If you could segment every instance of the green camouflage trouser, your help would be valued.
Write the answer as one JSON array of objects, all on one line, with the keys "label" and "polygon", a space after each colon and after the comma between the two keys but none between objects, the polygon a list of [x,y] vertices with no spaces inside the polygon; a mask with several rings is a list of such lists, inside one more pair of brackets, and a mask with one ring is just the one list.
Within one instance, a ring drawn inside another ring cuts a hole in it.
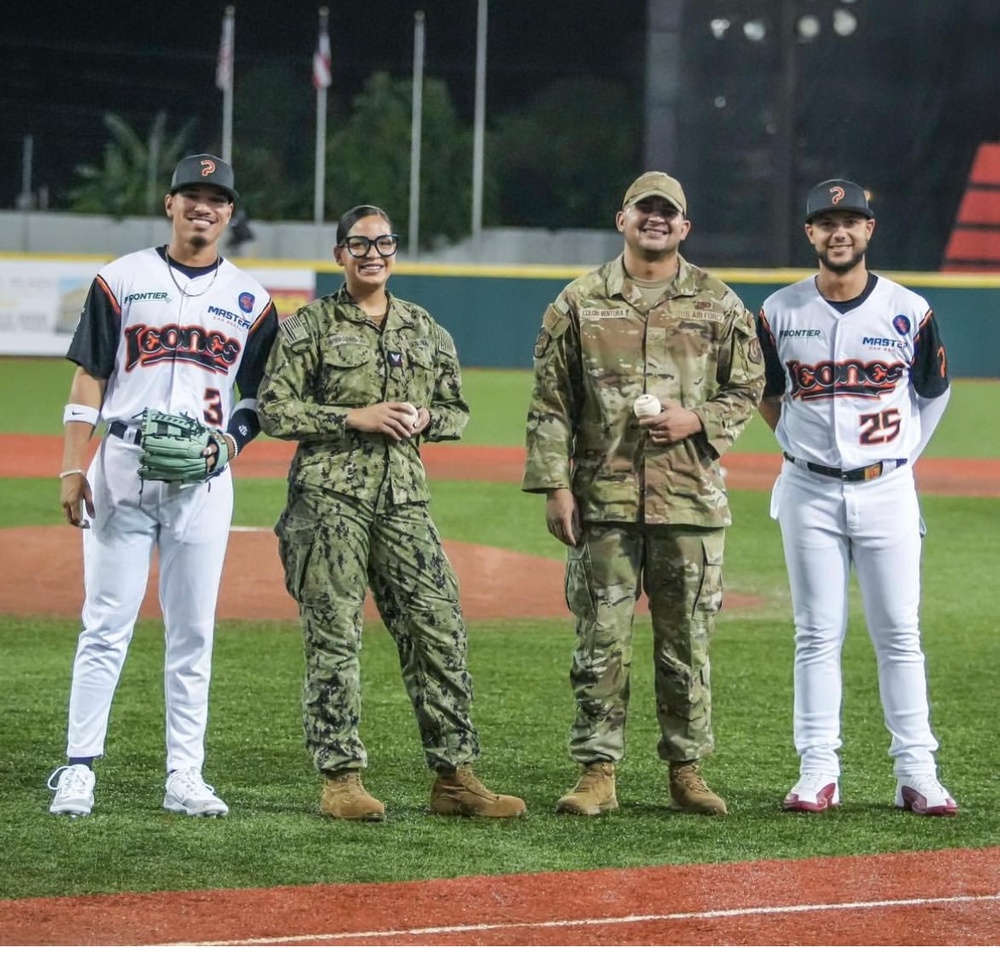
[{"label": "green camouflage trouser", "polygon": [[385,625],[396,642],[404,684],[414,710],[427,763],[431,769],[451,769],[475,760],[479,753],[478,737],[469,715],[473,684],[467,668],[467,634],[458,598],[457,580],[425,503],[383,507],[337,494],[296,486],[275,529],[288,591],[298,603],[305,644],[306,669],[303,698],[306,745],[318,770],[326,775],[367,766],[367,753],[358,733],[361,709],[360,664],[364,597],[369,584]]},{"label": "green camouflage trouser", "polygon": [[580,544],[569,549],[566,571],[566,601],[576,618],[576,640],[570,678],[578,709],[570,731],[569,756],[582,764],[600,760],[618,761],[624,756],[624,733],[629,699],[633,620],[641,582],[649,599],[653,629],[653,655],[657,714],[661,735],[657,753],[666,762],[696,760],[713,751],[709,653],[709,642],[722,601],[722,568],[725,530],[686,526],[638,526],[616,523],[585,523]]}]

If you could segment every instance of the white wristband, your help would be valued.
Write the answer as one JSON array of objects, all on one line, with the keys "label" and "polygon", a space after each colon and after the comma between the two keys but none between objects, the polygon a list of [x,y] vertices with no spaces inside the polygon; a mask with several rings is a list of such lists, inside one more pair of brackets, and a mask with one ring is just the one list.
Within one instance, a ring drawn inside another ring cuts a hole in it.
[{"label": "white wristband", "polygon": [[96,426],[100,417],[100,413],[98,409],[91,406],[73,403],[69,403],[64,407],[63,423],[88,423],[92,426]]}]

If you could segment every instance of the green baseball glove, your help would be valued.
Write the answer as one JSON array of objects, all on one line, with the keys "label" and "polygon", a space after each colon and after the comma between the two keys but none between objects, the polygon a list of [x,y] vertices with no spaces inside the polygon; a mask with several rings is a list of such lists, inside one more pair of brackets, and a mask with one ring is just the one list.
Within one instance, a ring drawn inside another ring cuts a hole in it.
[{"label": "green baseball glove", "polygon": [[[186,415],[176,415],[146,407],[142,415],[140,444],[141,452],[138,474],[144,480],[154,480],[187,485],[199,483],[226,466],[230,459],[228,443],[221,431],[210,429],[197,420]],[[209,457],[203,453],[210,444],[215,448],[215,466],[209,470]]]}]

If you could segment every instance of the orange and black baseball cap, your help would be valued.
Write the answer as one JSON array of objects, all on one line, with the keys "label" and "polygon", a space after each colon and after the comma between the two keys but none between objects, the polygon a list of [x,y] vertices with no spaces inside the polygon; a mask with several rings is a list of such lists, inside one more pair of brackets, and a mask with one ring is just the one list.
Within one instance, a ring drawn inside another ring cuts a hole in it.
[{"label": "orange and black baseball cap", "polygon": [[235,179],[232,167],[224,160],[211,154],[197,154],[183,158],[176,166],[171,180],[170,195],[185,187],[195,185],[211,185],[223,190],[234,204],[240,195],[234,188]]},{"label": "orange and black baseball cap", "polygon": [[869,218],[874,218],[874,214],[870,208],[865,190],[856,183],[841,179],[830,179],[813,186],[807,197],[805,222],[809,223],[816,215],[832,211],[847,211],[857,213]]}]

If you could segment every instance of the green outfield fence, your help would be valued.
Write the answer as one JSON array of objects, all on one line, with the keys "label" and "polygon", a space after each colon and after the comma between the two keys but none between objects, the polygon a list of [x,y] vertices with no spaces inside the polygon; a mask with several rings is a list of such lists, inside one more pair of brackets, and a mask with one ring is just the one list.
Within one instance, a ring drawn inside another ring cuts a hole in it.
[{"label": "green outfield fence", "polygon": [[[587,269],[582,267],[552,268],[412,265],[398,263],[390,288],[398,296],[426,307],[453,335],[463,364],[472,367],[530,368],[532,348],[544,309],[567,283]],[[955,377],[1000,378],[1000,277],[925,273],[885,273],[926,297],[938,318],[949,355],[951,375]],[[754,313],[775,289],[811,274],[804,270],[717,270],[713,272],[735,290]],[[317,268],[316,289],[318,296],[333,292],[342,281],[339,268]]]},{"label": "green outfield fence", "polygon": [[[515,266],[414,263],[398,261],[390,287],[396,295],[424,306],[453,335],[464,367],[530,369],[533,346],[544,310],[566,284],[593,266]],[[0,254],[0,355],[64,355],[91,279],[108,258],[94,255]],[[1000,275],[942,273],[890,272],[884,273],[925,296],[938,317],[947,348],[952,378],[1000,378]],[[240,259],[240,264],[269,290],[282,314],[290,313],[313,297],[335,292],[343,280],[339,267],[327,260]],[[754,313],[766,297],[778,288],[812,274],[806,270],[713,269],[715,275],[730,284]]]}]

